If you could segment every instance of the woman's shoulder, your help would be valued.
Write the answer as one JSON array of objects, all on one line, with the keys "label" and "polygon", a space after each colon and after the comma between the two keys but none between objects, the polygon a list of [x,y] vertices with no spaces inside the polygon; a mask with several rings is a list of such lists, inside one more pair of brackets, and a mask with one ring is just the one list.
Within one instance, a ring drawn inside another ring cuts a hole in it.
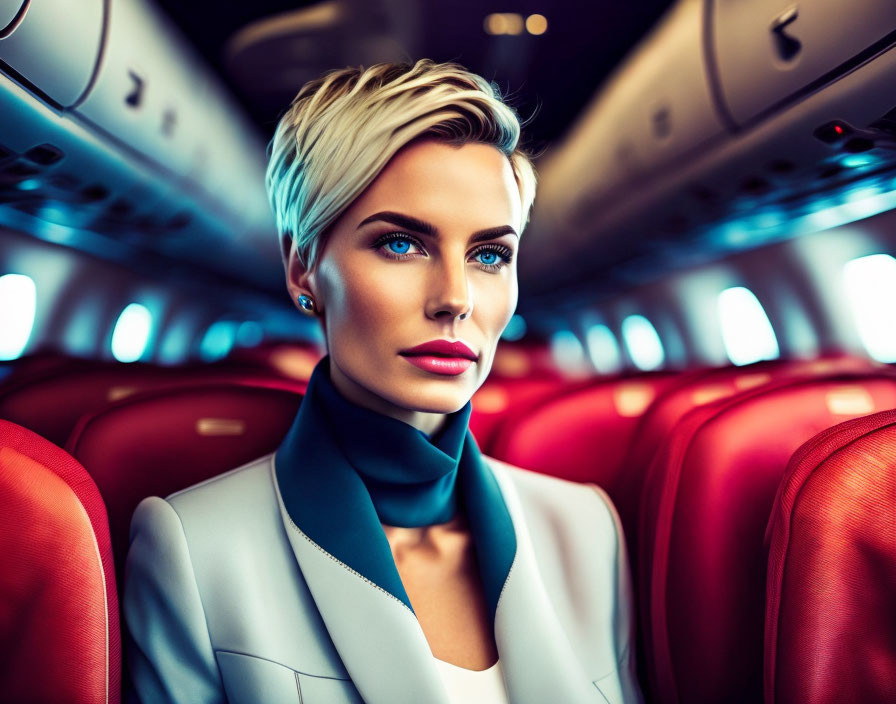
[{"label": "woman's shoulder", "polygon": [[161,517],[177,518],[184,532],[189,534],[202,528],[202,532],[221,530],[240,522],[247,514],[257,514],[260,505],[276,507],[276,497],[271,478],[273,462],[273,453],[258,458],[240,466],[180,490],[163,498],[155,496],[144,498],[137,507],[131,522],[131,538],[137,528],[145,528],[152,524],[166,521]]},{"label": "woman's shoulder", "polygon": [[269,453],[225,472],[217,474],[190,486],[177,491],[166,497],[169,502],[179,500],[183,497],[200,497],[237,492],[247,484],[258,482],[259,479],[266,478],[273,465],[274,453]]}]

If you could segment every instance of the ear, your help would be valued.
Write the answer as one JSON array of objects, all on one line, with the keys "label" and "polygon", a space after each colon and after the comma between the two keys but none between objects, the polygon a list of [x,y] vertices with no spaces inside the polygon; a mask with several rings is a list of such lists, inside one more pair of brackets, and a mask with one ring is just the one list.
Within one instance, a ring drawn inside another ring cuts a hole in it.
[{"label": "ear", "polygon": [[306,268],[299,258],[290,237],[284,236],[281,240],[281,250],[284,254],[284,258],[286,274],[286,284],[293,304],[298,307],[297,300],[300,295],[310,295],[315,303],[315,309],[320,312],[320,302],[316,292],[316,286],[314,272]]}]

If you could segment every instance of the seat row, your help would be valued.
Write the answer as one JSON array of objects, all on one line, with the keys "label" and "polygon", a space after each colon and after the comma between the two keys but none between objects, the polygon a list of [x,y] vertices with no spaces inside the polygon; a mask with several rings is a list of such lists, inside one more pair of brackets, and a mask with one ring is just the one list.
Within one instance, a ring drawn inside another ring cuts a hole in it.
[{"label": "seat row", "polygon": [[[892,426],[896,418],[896,376],[893,369],[856,358],[837,356],[823,359],[766,362],[752,365],[588,381],[546,391],[528,388],[525,381],[497,382],[479,392],[494,396],[503,384],[507,397],[521,397],[490,430],[490,453],[508,462],[571,479],[602,484],[616,503],[627,535],[639,614],[642,679],[651,701],[662,703],[896,701],[896,623],[881,620],[875,607],[896,595],[896,451]],[[798,448],[814,446],[814,455]]]},{"label": "seat row", "polygon": [[[896,631],[883,615],[896,586],[896,410],[896,377],[891,371],[857,358],[835,358],[566,382],[554,375],[491,379],[475,396],[471,428],[484,452],[512,464],[604,486],[617,504],[626,531],[639,609],[642,678],[652,702],[796,702],[881,701],[896,678]],[[14,655],[0,685],[2,692],[32,692],[13,700],[90,702],[119,700],[121,669],[116,583],[120,583],[130,514],[144,495],[163,496],[272,451],[283,437],[302,397],[303,381],[237,366],[177,371],[91,364],[77,369],[51,365],[16,376],[0,388],[0,417],[15,421],[0,423],[0,585],[0,639]],[[35,688],[56,684],[78,690],[35,696]]]}]

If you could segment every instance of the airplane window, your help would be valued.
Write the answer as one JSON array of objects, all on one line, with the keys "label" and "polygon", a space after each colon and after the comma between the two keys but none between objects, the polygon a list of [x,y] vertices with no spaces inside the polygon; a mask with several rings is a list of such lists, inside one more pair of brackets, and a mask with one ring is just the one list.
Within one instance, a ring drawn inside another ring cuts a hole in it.
[{"label": "airplane window", "polygon": [[618,372],[622,366],[621,352],[616,338],[612,331],[606,325],[596,324],[589,327],[586,332],[586,343],[591,361],[598,372],[604,374],[610,374]]},{"label": "airplane window", "polygon": [[29,276],[18,274],[7,274],[0,277],[0,360],[10,360],[20,358],[26,347],[32,331],[36,309],[36,288],[34,282]]},{"label": "airplane window", "polygon": [[200,357],[203,361],[210,362],[223,358],[229,353],[235,342],[238,326],[235,321],[220,320],[212,324],[206,332],[200,344]]},{"label": "airplane window", "polygon": [[665,361],[665,355],[662,343],[656,330],[648,319],[640,315],[630,315],[623,320],[622,327],[622,333],[626,348],[634,364],[642,371],[651,371],[662,367]]},{"label": "airplane window", "polygon": [[116,323],[113,333],[111,347],[113,355],[119,362],[133,362],[139,360],[146,350],[152,327],[152,317],[150,311],[143,305],[136,303],[131,303],[121,313]]},{"label": "airplane window", "polygon": [[893,306],[893,301],[896,297],[896,258],[885,254],[876,254],[851,260],[845,264],[843,274],[847,296],[860,337],[870,356],[878,361],[888,363],[896,362],[896,310]]},{"label": "airplane window", "polygon": [[527,327],[524,318],[518,314],[514,314],[505,329],[502,335],[502,339],[509,341],[515,341],[521,339],[526,333]]},{"label": "airplane window", "polygon": [[237,327],[235,339],[238,345],[245,347],[254,347],[261,343],[263,338],[263,330],[260,324],[255,321],[245,321]]},{"label": "airplane window", "polygon": [[761,304],[752,291],[744,287],[734,287],[723,290],[718,296],[717,306],[726,353],[733,364],[740,366],[763,360],[775,359],[779,357],[779,348],[773,328]]},{"label": "airplane window", "polygon": [[551,353],[557,365],[567,371],[583,371],[586,367],[586,360],[584,348],[578,338],[572,331],[562,330],[554,333],[550,340]]}]

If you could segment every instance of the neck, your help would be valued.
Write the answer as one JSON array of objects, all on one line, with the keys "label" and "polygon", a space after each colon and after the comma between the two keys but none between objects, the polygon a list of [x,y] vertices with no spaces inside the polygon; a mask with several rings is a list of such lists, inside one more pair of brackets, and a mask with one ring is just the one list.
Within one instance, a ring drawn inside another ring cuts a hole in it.
[{"label": "neck", "polygon": [[452,519],[447,522],[418,527],[404,527],[381,524],[396,560],[409,551],[423,550],[427,552],[442,553],[453,549],[459,540],[465,543],[469,541],[469,524],[464,511],[458,511]]},{"label": "neck", "polygon": [[438,432],[443,427],[447,415],[440,413],[431,413],[412,410],[392,403],[362,386],[343,373],[331,359],[330,370],[330,377],[334,387],[348,400],[360,406],[384,415],[394,418],[414,427],[430,436]]}]

